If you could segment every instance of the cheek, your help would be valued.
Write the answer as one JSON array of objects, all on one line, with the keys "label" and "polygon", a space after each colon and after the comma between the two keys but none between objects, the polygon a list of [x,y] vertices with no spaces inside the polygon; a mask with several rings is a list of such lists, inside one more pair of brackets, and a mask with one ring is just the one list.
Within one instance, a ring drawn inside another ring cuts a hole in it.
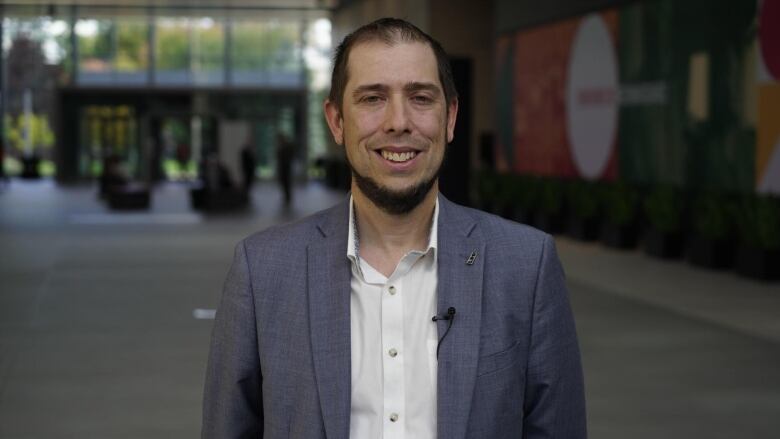
[{"label": "cheek", "polygon": [[426,137],[433,141],[437,141],[446,138],[446,121],[441,114],[430,112],[432,113],[427,113],[421,114],[416,118],[417,122],[416,124],[419,131]]},{"label": "cheek", "polygon": [[349,126],[350,131],[355,134],[358,139],[362,139],[369,136],[377,131],[381,129],[382,118],[380,112],[368,112],[366,113],[360,113],[354,115]]}]

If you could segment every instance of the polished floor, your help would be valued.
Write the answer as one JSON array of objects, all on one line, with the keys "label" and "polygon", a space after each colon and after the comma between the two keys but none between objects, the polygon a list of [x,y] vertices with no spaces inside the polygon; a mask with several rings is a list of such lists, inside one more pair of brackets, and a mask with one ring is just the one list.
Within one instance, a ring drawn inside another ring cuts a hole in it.
[{"label": "polished floor", "polygon": [[[216,306],[235,243],[245,235],[278,222],[292,220],[330,205],[344,197],[315,184],[297,188],[293,208],[283,209],[275,185],[263,183],[254,189],[252,209],[232,215],[199,215],[189,209],[185,185],[163,184],[155,190],[152,209],[144,213],[109,213],[97,199],[93,186],[59,187],[49,182],[14,182],[0,189],[0,438],[191,438],[199,436],[200,406],[211,322],[208,312]],[[729,274],[696,269],[682,263],[655,261],[637,252],[619,252],[594,244],[579,243],[561,237],[556,240],[567,274],[581,342],[586,379],[590,438],[777,438],[780,427],[780,284],[761,284]]]}]

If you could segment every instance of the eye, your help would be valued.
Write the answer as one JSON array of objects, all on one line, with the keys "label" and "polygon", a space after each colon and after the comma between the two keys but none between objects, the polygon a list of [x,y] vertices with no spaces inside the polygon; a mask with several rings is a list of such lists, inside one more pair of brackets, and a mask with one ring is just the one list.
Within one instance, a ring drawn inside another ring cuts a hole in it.
[{"label": "eye", "polygon": [[362,103],[371,104],[380,102],[382,99],[382,97],[378,95],[367,95],[360,98],[360,102]]},{"label": "eye", "polygon": [[417,104],[429,104],[433,102],[432,98],[426,95],[416,95],[412,96],[412,101]]}]

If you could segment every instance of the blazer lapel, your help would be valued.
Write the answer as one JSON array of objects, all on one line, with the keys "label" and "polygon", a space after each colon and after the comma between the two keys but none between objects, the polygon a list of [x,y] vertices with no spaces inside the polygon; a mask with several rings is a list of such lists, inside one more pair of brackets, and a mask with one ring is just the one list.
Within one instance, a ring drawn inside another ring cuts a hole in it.
[{"label": "blazer lapel", "polygon": [[[472,233],[476,224],[466,211],[440,196],[439,232],[438,237],[438,280],[437,297],[438,313],[444,313],[450,307],[455,307],[456,313],[451,328],[441,345],[438,363],[437,429],[439,438],[456,439],[465,437],[476,377],[479,352],[482,305],[482,284],[485,249],[484,240]],[[449,321],[438,321],[439,339],[445,334]]]},{"label": "blazer lapel", "polygon": [[347,257],[348,213],[348,201],[333,208],[323,219],[322,223],[318,225],[321,235],[317,241],[309,245],[307,258],[308,282],[308,297],[312,351],[316,379],[326,436],[330,438],[349,438],[351,395],[350,287],[351,270]]}]

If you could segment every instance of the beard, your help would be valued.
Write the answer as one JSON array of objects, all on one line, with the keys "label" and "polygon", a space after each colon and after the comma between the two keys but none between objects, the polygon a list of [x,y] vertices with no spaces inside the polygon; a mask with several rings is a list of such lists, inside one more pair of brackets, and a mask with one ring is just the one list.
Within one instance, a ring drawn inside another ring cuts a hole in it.
[{"label": "beard", "polygon": [[443,164],[443,159],[439,162],[435,171],[429,178],[423,180],[408,188],[400,190],[395,190],[382,186],[372,178],[358,173],[352,165],[347,154],[347,163],[351,171],[353,179],[362,193],[375,205],[387,213],[393,215],[401,215],[409,213],[419,205],[423,201],[430,191],[437,180]]}]

